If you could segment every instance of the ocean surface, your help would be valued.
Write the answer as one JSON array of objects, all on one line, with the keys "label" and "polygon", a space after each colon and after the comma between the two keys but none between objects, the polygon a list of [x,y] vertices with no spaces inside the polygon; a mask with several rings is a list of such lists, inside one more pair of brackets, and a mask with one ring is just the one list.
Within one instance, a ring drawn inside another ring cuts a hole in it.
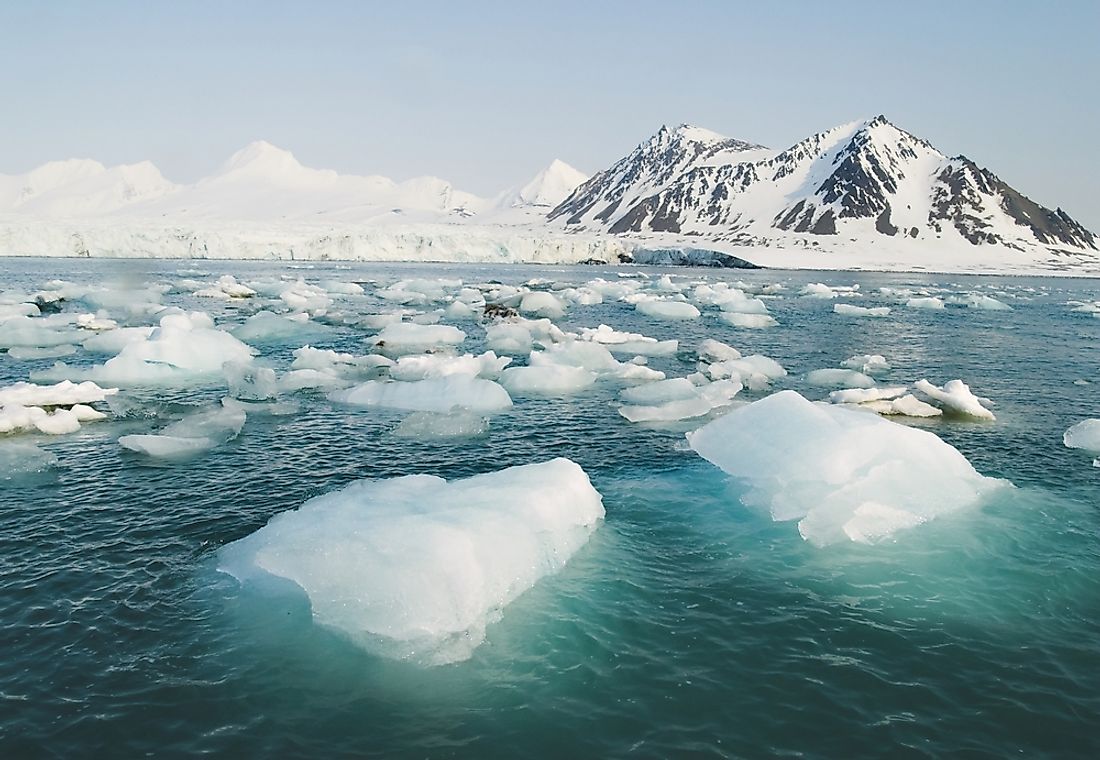
[{"label": "ocean surface", "polygon": [[[686,447],[684,435],[706,419],[662,425],[631,425],[615,411],[618,387],[604,384],[565,399],[521,399],[474,439],[417,440],[393,435],[404,413],[336,405],[317,392],[293,394],[287,414],[250,416],[240,437],[205,455],[177,463],[151,460],[120,448],[119,435],[149,432],[188,408],[223,397],[224,384],[122,391],[119,415],[64,436],[19,435],[58,456],[56,468],[0,482],[0,757],[166,757],[201,754],[246,757],[758,757],[763,756],[1100,757],[1100,473],[1088,454],[1063,447],[1062,434],[1072,423],[1100,415],[1100,320],[1067,304],[1100,299],[1098,280],[901,274],[578,267],[2,259],[0,289],[39,290],[55,277],[77,283],[174,283],[233,274],[242,282],[280,277],[386,283],[409,277],[568,282],[672,274],[673,282],[734,281],[787,285],[767,306],[780,324],[760,331],[730,327],[709,311],[692,321],[654,321],[621,302],[572,307],[558,324],[566,330],[602,324],[682,343],[680,353],[648,362],[673,377],[696,371],[695,344],[707,337],[777,359],[791,373],[773,386],[825,397],[801,376],[858,354],[884,354],[893,366],[882,383],[961,379],[995,403],[996,422],[910,421],[957,447],[981,472],[1016,484],[981,503],[871,545],[848,542],[819,547],[802,540],[796,527],[740,505],[740,485]],[[426,473],[455,478],[559,456],[579,462],[603,496],[607,520],[561,572],[544,579],[508,607],[470,660],[433,668],[377,657],[312,622],[308,605],[248,592],[216,569],[218,549],[259,529],[274,515],[355,480]],[[282,373],[301,344],[364,354],[372,330],[321,324],[319,336],[260,346],[263,359]],[[877,293],[880,287],[996,296],[1012,311],[909,309]],[[861,320],[832,313],[833,300],[797,297],[810,282],[861,286],[862,297],[836,301],[894,308],[886,318]],[[211,312],[221,327],[240,323],[254,306],[193,297],[177,288],[163,302]],[[16,382],[55,362],[0,356],[0,386]],[[469,320],[464,350],[480,354],[485,331]],[[365,313],[393,311],[396,306],[367,298],[355,303]],[[85,366],[107,358],[79,352],[63,361]]]}]

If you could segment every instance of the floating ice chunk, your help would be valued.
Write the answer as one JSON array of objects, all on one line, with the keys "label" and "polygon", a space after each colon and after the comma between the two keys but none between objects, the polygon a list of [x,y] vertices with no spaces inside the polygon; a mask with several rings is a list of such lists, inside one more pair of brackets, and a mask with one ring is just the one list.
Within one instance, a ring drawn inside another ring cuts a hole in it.
[{"label": "floating ice chunk", "polygon": [[967,307],[974,309],[1000,311],[1009,311],[1013,309],[1007,304],[995,298],[984,295],[971,295],[967,300]]},{"label": "floating ice chunk", "polygon": [[533,338],[531,333],[524,325],[502,322],[486,327],[486,343],[493,350],[504,353],[527,353],[533,348]]},{"label": "floating ice chunk", "polygon": [[396,380],[411,381],[458,375],[478,376],[488,378],[495,378],[512,361],[510,357],[498,357],[492,350],[477,356],[469,354],[458,356],[452,356],[433,354],[402,356],[390,369],[390,377]]},{"label": "floating ice chunk", "polygon": [[328,293],[333,294],[356,296],[364,295],[365,291],[364,288],[356,282],[332,280],[325,280],[320,283],[320,287]]},{"label": "floating ice chunk", "polygon": [[99,382],[122,386],[175,384],[200,377],[220,374],[225,361],[249,362],[252,358],[252,349],[230,334],[215,328],[209,316],[200,312],[189,314],[170,314],[161,319],[160,326],[152,331],[147,339],[128,343],[119,354],[102,365],[85,370],[69,367],[60,363],[47,372],[31,374],[34,378],[82,377]]},{"label": "floating ice chunk", "polygon": [[440,414],[428,412],[414,412],[403,420],[393,432],[398,437],[416,439],[432,439],[473,437],[483,434],[488,426],[488,419],[478,414],[467,412],[461,412],[450,414]]},{"label": "floating ice chunk", "polygon": [[684,301],[649,299],[637,302],[634,307],[639,313],[655,318],[671,320],[684,320],[695,319],[700,316],[700,311],[693,305]]},{"label": "floating ice chunk", "polygon": [[582,287],[578,288],[568,288],[560,291],[559,296],[576,305],[583,306],[597,305],[603,303],[604,299],[602,295],[597,291],[587,287]]},{"label": "floating ice chunk", "polygon": [[740,289],[732,288],[711,300],[724,312],[760,315],[768,315],[768,310],[763,301],[758,298],[750,298]]},{"label": "floating ice chunk", "polygon": [[279,298],[293,311],[301,311],[316,312],[324,310],[331,306],[333,302],[324,289],[308,284],[301,279],[279,292]]},{"label": "floating ice chunk", "polygon": [[904,416],[924,418],[940,416],[943,414],[942,410],[916,398],[911,393],[897,398],[871,401],[860,406],[880,414],[890,416]]},{"label": "floating ice chunk", "polygon": [[867,374],[875,374],[881,372],[889,371],[892,368],[883,355],[860,355],[851,357],[841,362],[841,366],[848,369],[852,369]]},{"label": "floating ice chunk", "polygon": [[519,308],[522,313],[554,319],[562,318],[565,312],[564,304],[552,293],[541,291],[533,291],[525,294],[521,300]]},{"label": "floating ice chunk", "polygon": [[391,367],[396,363],[389,358],[377,355],[367,355],[361,356],[324,349],[318,349],[307,345],[293,351],[294,359],[291,365],[291,369],[310,369],[328,371],[372,370],[382,367]]},{"label": "floating ice chunk", "polygon": [[399,322],[387,325],[376,335],[373,342],[378,348],[391,355],[422,353],[428,349],[446,346],[457,346],[465,340],[466,334],[459,328],[447,325],[424,325],[407,322]]},{"label": "floating ice chunk", "polygon": [[20,382],[0,388],[0,406],[16,405],[21,406],[70,406],[74,404],[84,404],[101,401],[118,392],[118,388],[103,388],[90,380],[78,384],[66,380],[47,386],[24,382]]},{"label": "floating ice chunk", "polygon": [[756,314],[750,314],[734,312],[727,312],[723,311],[718,315],[722,320],[735,327],[751,329],[761,329],[775,326],[779,324],[774,318],[768,315]]},{"label": "floating ice chunk", "polygon": [[836,404],[858,404],[887,399],[894,399],[904,395],[907,390],[903,385],[894,387],[876,387],[852,388],[834,391],[829,394],[829,402]]},{"label": "floating ice chunk", "polygon": [[217,443],[209,439],[146,434],[136,434],[119,437],[119,444],[124,448],[150,457],[167,459],[184,458],[216,448]]},{"label": "floating ice chunk", "polygon": [[260,311],[248,318],[243,324],[235,327],[231,332],[237,339],[250,343],[271,343],[298,342],[324,339],[328,334],[328,329],[310,320],[307,314],[280,315],[269,311]]},{"label": "floating ice chunk", "polygon": [[538,364],[533,366],[513,367],[505,370],[501,373],[500,382],[509,393],[515,395],[550,395],[554,396],[571,394],[587,388],[594,384],[597,378],[596,374],[581,367],[555,364]]},{"label": "floating ice chunk", "polygon": [[0,480],[10,480],[20,476],[44,471],[56,465],[58,460],[57,456],[34,445],[7,441],[0,441]]},{"label": "floating ice chunk", "polygon": [[[664,372],[656,370],[642,364],[638,364],[633,362],[624,363],[612,374],[616,379],[629,382],[652,382],[664,380],[666,376]],[[644,357],[635,357],[636,360]]]},{"label": "floating ice chunk", "polygon": [[812,385],[851,388],[870,388],[874,386],[874,379],[860,372],[849,369],[837,369],[829,368],[814,370],[806,374],[806,381]]},{"label": "floating ice chunk", "polygon": [[83,404],[75,404],[69,410],[76,418],[80,422],[96,421],[108,418],[106,414],[97,410],[90,406]]},{"label": "floating ice chunk", "polygon": [[972,309],[996,311],[1009,311],[1013,309],[1007,304],[990,296],[985,295],[978,293],[973,293],[963,296],[953,296],[947,299],[947,303],[965,306]]},{"label": "floating ice chunk", "polygon": [[736,380],[721,380],[694,387],[694,397],[676,399],[653,405],[627,405],[619,408],[619,414],[631,422],[671,422],[703,416],[715,409],[731,404],[734,398],[743,388],[742,383]]},{"label": "floating ice chunk", "polygon": [[598,293],[606,300],[618,301],[636,292],[640,286],[640,283],[626,281],[610,282],[601,278],[597,278],[586,283],[586,287]]},{"label": "floating ice chunk", "polygon": [[817,546],[842,540],[877,541],[951,511],[970,505],[1004,482],[979,475],[961,453],[931,433],[900,425],[873,415],[841,407],[811,403],[793,391],[783,391],[728,413],[687,436],[690,447],[748,487],[741,501],[747,505],[767,508],[776,521],[799,520],[799,533]]},{"label": "floating ice chunk", "polygon": [[947,411],[960,415],[989,420],[995,420],[994,414],[983,405],[983,401],[991,403],[974,395],[962,380],[951,380],[940,388],[923,379],[914,384],[914,388],[936,401]]},{"label": "floating ice chunk", "polygon": [[100,315],[88,314],[81,314],[76,316],[75,324],[81,329],[96,332],[110,331],[118,329],[119,325],[116,321],[106,317],[103,311]]},{"label": "floating ice chunk", "polygon": [[821,283],[811,283],[806,285],[801,289],[799,294],[803,297],[808,298],[833,299],[837,297],[841,294],[851,294],[858,293],[859,289],[859,285],[845,286],[831,286]]},{"label": "floating ice chunk", "polygon": [[188,456],[212,449],[236,438],[240,434],[247,416],[241,405],[223,402],[220,406],[194,412],[169,425],[156,435],[128,435],[120,437],[118,442],[124,448],[156,458],[174,458]]},{"label": "floating ice chunk", "polygon": [[477,313],[473,307],[460,301],[455,301],[447,305],[444,311],[444,315],[447,319],[456,320],[468,320],[477,318]]},{"label": "floating ice chunk", "polygon": [[1100,419],[1087,419],[1077,423],[1066,430],[1063,436],[1064,445],[1069,448],[1080,449],[1093,453],[1100,453]]},{"label": "floating ice chunk", "polygon": [[700,344],[697,350],[698,355],[701,360],[712,363],[739,359],[743,356],[738,350],[726,344],[716,340],[710,339],[704,339]]},{"label": "floating ice chunk", "polygon": [[933,310],[941,310],[945,308],[944,301],[937,297],[916,297],[906,300],[906,306],[910,308]]},{"label": "floating ice chunk", "polygon": [[673,378],[625,389],[621,392],[620,397],[625,403],[639,405],[652,405],[672,401],[698,397],[698,387],[686,378]]},{"label": "floating ice chunk", "polygon": [[18,346],[10,348],[6,354],[11,358],[17,360],[32,360],[50,358],[60,358],[72,355],[77,351],[74,346],[68,344],[42,348]]},{"label": "floating ice chunk", "polygon": [[511,407],[512,401],[506,390],[498,383],[488,380],[459,375],[411,382],[379,381],[368,381],[348,389],[330,393],[329,398],[335,402],[366,406],[373,406],[411,411],[423,411],[448,413],[455,409],[464,409],[475,412],[495,412]]},{"label": "floating ice chunk", "polygon": [[829,399],[830,403],[854,405],[880,414],[894,416],[927,417],[940,416],[942,411],[906,393],[907,389],[903,386],[840,390],[830,393]]},{"label": "floating ice chunk", "polygon": [[579,465],[563,458],[544,463],[515,467],[448,483],[439,477],[417,475],[379,481],[362,480],[305,502],[299,509],[278,514],[264,528],[219,550],[219,569],[247,585],[273,577],[292,581],[308,597],[314,621],[373,653],[432,666],[467,659],[486,637],[486,628],[508,604],[542,578],[558,572],[587,540],[605,516],[601,498]]},{"label": "floating ice chunk", "polygon": [[544,352],[534,352],[529,355],[529,364],[533,366],[552,364],[568,365],[582,368],[598,374],[613,374],[621,368],[622,364],[612,356],[608,348],[600,344],[583,341],[571,341],[550,345]]},{"label": "floating ice chunk", "polygon": [[607,346],[609,350],[616,353],[649,356],[665,356],[675,354],[678,348],[678,340],[662,341],[636,333],[620,332],[602,323],[596,328],[581,328],[580,333],[581,339],[601,344]]},{"label": "floating ice chunk", "polygon": [[218,279],[213,286],[196,291],[194,295],[198,297],[229,299],[239,299],[250,298],[256,295],[257,291],[238,282],[233,275],[224,275]]},{"label": "floating ice chunk", "polygon": [[226,362],[223,366],[230,396],[235,399],[257,401],[274,398],[278,392],[278,385],[276,375],[273,369],[266,367],[261,367],[251,363],[235,362]]},{"label": "floating ice chunk", "polygon": [[57,409],[53,413],[40,415],[34,422],[35,427],[42,433],[50,435],[60,435],[72,433],[80,430],[81,424],[78,415],[70,409]]},{"label": "floating ice chunk", "polygon": [[52,327],[40,317],[34,318],[22,316],[13,316],[2,323],[3,328],[0,332],[0,348],[26,347],[45,348],[79,342],[81,337],[78,332],[67,327],[56,328]]},{"label": "floating ice chunk", "polygon": [[706,367],[705,374],[713,380],[732,378],[739,379],[749,390],[760,390],[769,386],[772,381],[787,375],[786,370],[775,360],[759,354],[755,354],[746,357],[713,363]]},{"label": "floating ice chunk", "polygon": [[[42,313],[36,304],[28,302],[18,302],[8,303],[4,302],[0,304],[0,323],[19,317],[37,317]],[[10,291],[6,291],[0,295],[0,299],[6,298],[10,295]],[[16,298],[22,298],[22,295],[17,295]]]},{"label": "floating ice chunk", "polygon": [[142,342],[148,338],[155,328],[150,326],[141,327],[124,327],[94,335],[84,340],[81,345],[86,350],[97,353],[117,355],[130,343]]},{"label": "floating ice chunk", "polygon": [[833,311],[839,315],[866,317],[884,317],[889,315],[891,310],[889,307],[875,307],[869,308],[856,305],[838,303],[833,305]]}]

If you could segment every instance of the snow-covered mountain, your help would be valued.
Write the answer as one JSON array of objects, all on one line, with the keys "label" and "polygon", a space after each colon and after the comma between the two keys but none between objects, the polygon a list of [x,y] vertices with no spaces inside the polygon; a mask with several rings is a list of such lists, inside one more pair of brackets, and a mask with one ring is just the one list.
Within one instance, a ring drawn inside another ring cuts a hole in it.
[{"label": "snow-covered mountain", "polygon": [[410,214],[421,220],[434,221],[452,215],[476,213],[485,203],[475,195],[457,190],[449,182],[433,177],[421,177],[398,183],[383,176],[356,176],[305,167],[289,152],[264,141],[257,141],[234,153],[217,172],[170,195],[145,203],[136,204],[125,210],[128,216],[159,216],[182,220],[316,220],[321,217],[335,221],[360,222],[391,216]]},{"label": "snow-covered mountain", "polygon": [[971,245],[998,245],[1018,250],[1038,246],[1079,251],[1098,249],[1097,237],[1059,209],[1053,211],[1038,205],[965,157],[949,158],[928,143],[879,117],[870,120],[850,123],[814,135],[778,153],[694,127],[664,128],[607,170],[597,173],[547,216],[571,229],[634,235],[664,233],[742,245],[815,245],[831,239],[852,242],[899,238],[938,244],[963,241]]},{"label": "snow-covered mountain", "polygon": [[942,271],[1100,272],[1099,239],[1063,211],[1036,204],[964,156],[952,158],[881,117],[826,129],[780,152],[690,125],[662,129],[611,166],[589,178],[558,159],[528,181],[485,199],[432,176],[397,182],[385,177],[348,175],[304,166],[290,152],[259,140],[234,153],[216,172],[192,184],[172,184],[149,162],[109,168],[93,160],[55,161],[22,175],[0,176],[0,255],[148,256],[493,261],[617,261],[620,257],[690,251],[694,260],[717,252],[763,265],[820,268],[928,269]]},{"label": "snow-covered mountain", "polygon": [[177,190],[178,186],[165,179],[154,165],[148,161],[108,168],[96,161],[83,159],[50,162],[22,175],[0,175],[0,212],[11,212],[48,217],[108,214],[133,203],[164,196]]},{"label": "snow-covered mountain", "polygon": [[588,180],[588,176],[566,163],[555,158],[547,167],[542,170],[523,186],[507,191],[497,198],[495,205],[500,208],[526,207],[551,209],[557,206],[563,201],[579,186]]}]

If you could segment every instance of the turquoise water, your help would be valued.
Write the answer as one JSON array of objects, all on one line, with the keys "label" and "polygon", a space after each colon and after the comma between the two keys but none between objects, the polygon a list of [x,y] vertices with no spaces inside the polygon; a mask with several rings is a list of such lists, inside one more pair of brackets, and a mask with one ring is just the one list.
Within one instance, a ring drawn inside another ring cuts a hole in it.
[{"label": "turquoise water", "polygon": [[[1088,455],[1062,447],[1061,432],[1082,418],[1100,416],[1100,319],[1071,311],[1066,301],[1100,299],[1095,281],[951,276],[670,270],[678,277],[788,283],[787,297],[768,303],[781,326],[757,332],[729,327],[709,313],[692,322],[649,321],[621,302],[572,308],[560,324],[567,329],[604,324],[682,343],[681,354],[649,362],[673,376],[694,371],[694,343],[709,336],[778,359],[792,374],[775,385],[823,397],[798,376],[861,353],[883,353],[894,366],[883,382],[961,378],[996,403],[996,423],[916,422],[955,446],[984,474],[1010,479],[1018,487],[879,544],[815,547],[801,540],[795,527],[738,505],[739,486],[685,447],[682,435],[702,422],[653,427],[632,425],[617,414],[610,386],[562,400],[521,400],[474,440],[416,441],[392,435],[403,414],[335,406],[319,395],[300,393],[292,415],[250,417],[240,438],[200,459],[155,463],[122,450],[114,441],[225,393],[215,386],[124,393],[132,413],[64,437],[23,436],[60,457],[54,471],[0,482],[0,755],[5,757],[174,755],[456,757],[867,755],[1095,756],[1100,750],[1100,478]],[[272,515],[358,478],[430,473],[452,478],[565,455],[581,464],[604,497],[607,521],[561,573],[544,580],[509,606],[470,661],[429,669],[374,657],[311,623],[307,604],[248,593],[214,569],[217,548],[260,528]],[[389,282],[409,275],[518,283],[534,277],[579,283],[617,271],[603,268],[268,264],[264,263],[0,260],[1,285],[35,290],[56,276],[75,282],[208,280],[228,271],[245,281],[282,275]],[[806,282],[940,288],[956,293],[984,289],[1014,306],[1012,312],[896,310],[884,320],[832,315],[832,302],[793,297]],[[314,346],[363,353],[369,330],[328,326]],[[244,320],[239,307],[169,293],[164,302],[208,310],[224,325]],[[15,382],[54,360],[17,361],[0,355],[0,382]],[[280,372],[302,341],[261,347]],[[482,329],[465,322],[467,351],[481,352]],[[371,312],[381,306],[367,298],[356,307]],[[79,355],[65,361],[88,363],[105,358]]]}]

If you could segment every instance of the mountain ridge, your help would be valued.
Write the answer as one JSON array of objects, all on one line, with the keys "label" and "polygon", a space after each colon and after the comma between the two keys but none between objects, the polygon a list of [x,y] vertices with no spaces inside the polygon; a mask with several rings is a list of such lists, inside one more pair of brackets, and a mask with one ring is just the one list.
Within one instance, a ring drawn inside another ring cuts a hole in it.
[{"label": "mountain ridge", "polygon": [[950,156],[880,115],[819,131],[779,151],[690,124],[664,125],[621,158],[589,177],[557,158],[529,180],[488,199],[460,190],[444,179],[428,176],[398,182],[379,175],[353,175],[303,166],[291,152],[259,139],[234,152],[214,173],[191,184],[171,183],[149,162],[109,167],[88,158],[49,162],[22,175],[0,175],[0,217],[6,222],[73,218],[75,225],[155,223],[227,230],[246,222],[322,225],[335,232],[347,225],[476,225],[531,234],[621,237],[639,246],[725,249],[746,247],[831,250],[888,243],[903,256],[920,259],[931,246],[996,247],[1045,255],[1088,254],[1098,250],[1097,236],[1063,210],[1040,205],[964,155]]}]

